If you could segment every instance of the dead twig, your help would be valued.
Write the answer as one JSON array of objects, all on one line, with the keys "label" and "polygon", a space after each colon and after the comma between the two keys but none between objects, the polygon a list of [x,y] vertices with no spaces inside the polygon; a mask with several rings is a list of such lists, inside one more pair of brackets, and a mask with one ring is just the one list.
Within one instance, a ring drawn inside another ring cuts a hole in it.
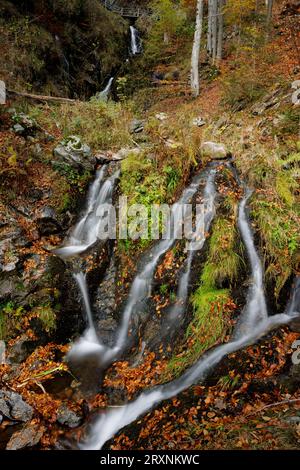
[{"label": "dead twig", "polygon": [[293,399],[285,400],[267,405],[246,415],[246,417],[259,413],[264,410],[270,408],[286,404],[297,403],[295,402],[300,402],[300,398],[298,399]]}]

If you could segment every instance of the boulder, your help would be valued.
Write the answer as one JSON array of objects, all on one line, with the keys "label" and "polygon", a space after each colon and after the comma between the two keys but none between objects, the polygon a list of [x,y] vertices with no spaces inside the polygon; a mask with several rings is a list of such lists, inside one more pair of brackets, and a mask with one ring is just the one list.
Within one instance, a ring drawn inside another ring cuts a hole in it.
[{"label": "boulder", "polygon": [[205,156],[209,157],[213,159],[220,160],[228,158],[230,155],[230,153],[223,144],[207,141],[202,144],[200,149],[203,156]]},{"label": "boulder", "polygon": [[31,406],[26,403],[20,395],[14,392],[10,391],[2,390],[0,393],[0,413],[10,420],[26,422],[31,420],[33,416],[33,410]]},{"label": "boulder", "polygon": [[16,133],[23,136],[30,136],[34,135],[36,131],[40,129],[40,128],[35,120],[31,118],[24,113],[20,112],[20,113],[15,112],[12,116],[12,119],[14,123],[12,130]]},{"label": "boulder", "polygon": [[57,415],[57,421],[61,424],[66,426],[70,428],[74,428],[78,427],[81,423],[81,417],[76,414],[75,412],[70,409],[64,404],[62,404],[58,410]]},{"label": "boulder", "polygon": [[141,151],[141,149],[136,147],[134,148],[123,148],[118,151],[119,152],[105,151],[99,151],[95,156],[99,163],[104,163],[114,161],[119,161],[123,160],[129,156],[131,154],[139,154]]},{"label": "boulder", "polygon": [[130,127],[130,133],[132,134],[136,134],[141,132],[145,129],[144,128],[145,121],[136,119],[135,119],[131,122]]},{"label": "boulder", "polygon": [[38,230],[40,235],[43,236],[60,233],[63,230],[57,218],[55,210],[51,207],[46,206],[40,210],[40,211],[36,216],[35,220],[37,224]]},{"label": "boulder", "polygon": [[54,155],[61,163],[65,163],[77,170],[83,170],[90,171],[94,169],[95,163],[95,159],[92,155],[91,150],[89,146],[81,142],[80,138],[76,136],[70,136],[59,144],[54,150]]},{"label": "boulder", "polygon": [[19,431],[13,434],[8,443],[5,450],[19,450],[30,447],[33,447],[37,445],[42,437],[44,432],[44,428],[39,426],[38,424],[29,424]]},{"label": "boulder", "polygon": [[206,122],[201,116],[197,116],[199,117],[194,118],[192,122],[193,126],[201,127],[205,125],[206,123]]},{"label": "boulder", "polygon": [[158,113],[155,115],[156,119],[160,120],[161,121],[167,120],[168,119],[168,115],[166,113],[162,112],[160,113]]}]

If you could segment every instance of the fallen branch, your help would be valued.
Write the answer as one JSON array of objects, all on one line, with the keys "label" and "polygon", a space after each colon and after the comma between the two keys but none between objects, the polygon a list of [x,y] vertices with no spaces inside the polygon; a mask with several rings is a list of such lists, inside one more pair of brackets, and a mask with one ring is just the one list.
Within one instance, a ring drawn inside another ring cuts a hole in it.
[{"label": "fallen branch", "polygon": [[7,93],[35,100],[42,101],[49,101],[60,102],[71,103],[75,103],[79,100],[77,100],[61,97],[57,97],[44,95],[40,95],[32,94],[24,92],[19,92],[12,90],[7,90]]},{"label": "fallen branch", "polygon": [[246,415],[246,417],[259,413],[264,410],[268,408],[270,408],[286,404],[297,403],[295,402],[300,402],[300,398],[298,399],[293,399],[285,400],[267,405],[261,408]]}]

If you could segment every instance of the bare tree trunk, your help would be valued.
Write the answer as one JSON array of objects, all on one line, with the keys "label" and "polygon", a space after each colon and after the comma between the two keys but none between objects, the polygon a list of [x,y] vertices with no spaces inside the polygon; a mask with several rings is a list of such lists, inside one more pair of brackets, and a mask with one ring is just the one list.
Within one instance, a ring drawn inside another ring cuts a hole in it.
[{"label": "bare tree trunk", "polygon": [[217,19],[218,11],[218,0],[213,0],[212,17],[212,54],[213,64],[214,64],[216,59],[217,53],[217,29],[218,23]]},{"label": "bare tree trunk", "polygon": [[272,20],[273,8],[273,0],[267,0],[267,23],[269,26]]},{"label": "bare tree trunk", "polygon": [[195,97],[199,96],[200,87],[199,84],[199,60],[201,41],[203,21],[203,0],[197,0],[197,8],[195,29],[193,45],[191,61],[191,88],[193,96]]},{"label": "bare tree trunk", "polygon": [[207,47],[208,55],[211,56],[212,54],[212,1],[214,0],[208,0],[208,22],[207,41]]},{"label": "bare tree trunk", "polygon": [[224,20],[224,15],[223,10],[224,4],[224,0],[219,0],[218,7],[218,35],[217,54],[217,60],[218,64],[222,59],[223,45],[223,40]]}]

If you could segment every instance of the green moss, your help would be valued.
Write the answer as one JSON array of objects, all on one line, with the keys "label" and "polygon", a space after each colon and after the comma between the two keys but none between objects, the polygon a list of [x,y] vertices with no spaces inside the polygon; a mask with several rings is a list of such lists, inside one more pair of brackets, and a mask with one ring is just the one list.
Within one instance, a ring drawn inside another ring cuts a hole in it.
[{"label": "green moss", "polygon": [[267,267],[266,272],[267,279],[275,282],[275,296],[277,299],[285,283],[296,268],[299,261],[298,258],[300,238],[299,225],[299,215],[291,208],[276,201],[258,195],[254,197],[251,204],[252,210],[252,217],[256,222],[258,227],[258,231],[263,242],[263,248]]},{"label": "green moss", "polygon": [[46,306],[41,306],[34,309],[34,312],[40,320],[42,324],[44,330],[48,333],[49,333],[56,329],[56,313],[54,309],[49,305],[44,305]]},{"label": "green moss", "polygon": [[10,338],[13,334],[19,330],[22,318],[24,313],[24,308],[21,306],[17,306],[13,301],[7,301],[7,302],[0,304],[0,340],[5,340]]},{"label": "green moss", "polygon": [[226,281],[232,284],[237,277],[241,264],[240,248],[238,244],[238,236],[236,228],[233,222],[224,218],[220,218],[214,223],[213,232],[210,242],[210,248],[208,260],[204,267],[201,279],[204,284],[208,286],[221,286]]},{"label": "green moss", "polygon": [[189,347],[180,354],[172,358],[168,366],[168,373],[175,377],[180,374],[182,370],[194,363],[204,352],[218,342],[223,340],[228,331],[228,314],[231,312],[232,302],[229,289],[224,289],[223,284],[231,285],[237,280],[242,260],[240,256],[236,251],[239,251],[237,233],[234,220],[230,220],[220,217],[215,223],[213,227],[213,233],[210,240],[208,257],[203,269],[200,279],[200,284],[198,288],[191,297],[191,301],[193,308],[193,318],[186,332],[186,340]]}]

